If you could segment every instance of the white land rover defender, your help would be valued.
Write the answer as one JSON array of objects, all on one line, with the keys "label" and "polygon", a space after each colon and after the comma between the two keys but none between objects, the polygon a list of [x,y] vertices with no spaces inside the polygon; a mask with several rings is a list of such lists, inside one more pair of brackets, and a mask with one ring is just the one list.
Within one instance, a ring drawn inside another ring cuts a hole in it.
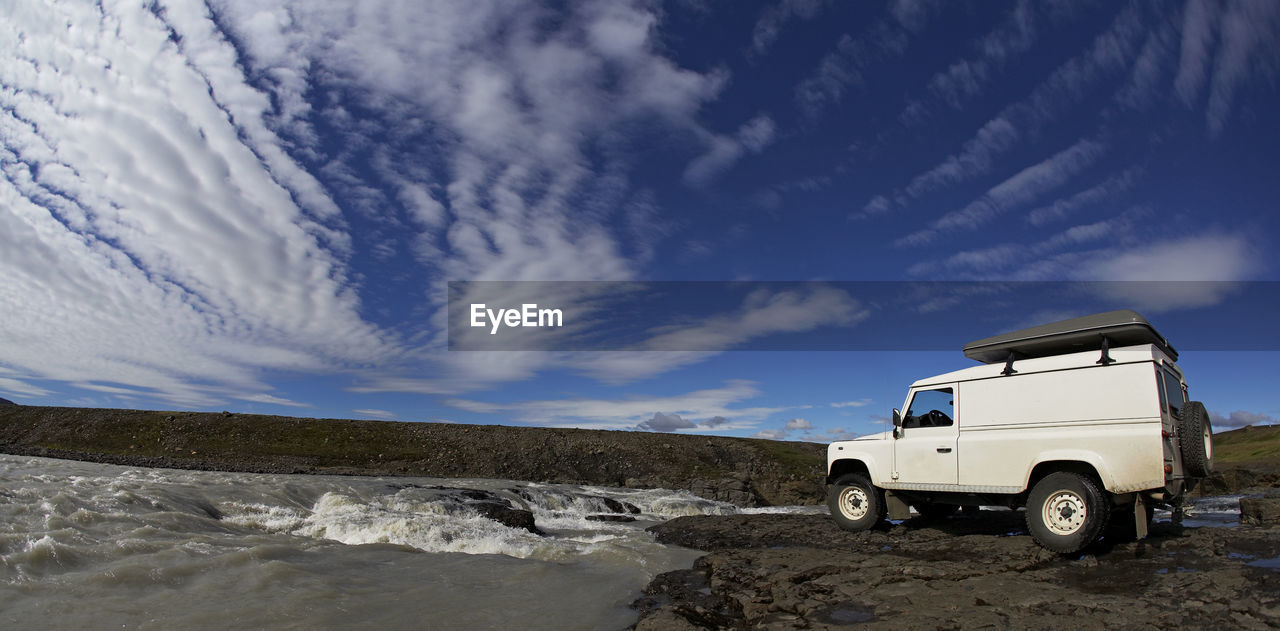
[{"label": "white land rover defender", "polygon": [[1071,553],[1086,547],[1103,535],[1144,538],[1155,505],[1179,507],[1185,496],[1212,468],[1212,437],[1209,417],[1202,403],[1187,400],[1187,387],[1173,348],[1141,315],[1127,309],[1062,321],[975,341],[964,346],[965,355],[986,364],[913,382],[901,413],[893,409],[893,431],[830,444],[828,451],[828,506],[837,524],[850,531],[868,529],[885,518],[906,519],[912,506],[925,518],[945,517],[961,506],[1026,506],[1026,524],[1035,541],[1052,552]]}]

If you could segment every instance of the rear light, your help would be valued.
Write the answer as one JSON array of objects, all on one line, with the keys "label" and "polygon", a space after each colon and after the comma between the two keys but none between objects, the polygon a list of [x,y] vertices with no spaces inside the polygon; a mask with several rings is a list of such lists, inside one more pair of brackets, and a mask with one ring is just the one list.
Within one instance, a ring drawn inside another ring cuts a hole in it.
[{"label": "rear light", "polygon": [[1164,470],[1165,474],[1172,474],[1173,470],[1173,468],[1171,464],[1165,464],[1164,466]]},{"label": "rear light", "polygon": [[1170,434],[1168,430],[1163,430],[1163,428],[1161,432],[1162,438],[1167,438],[1171,435]]}]

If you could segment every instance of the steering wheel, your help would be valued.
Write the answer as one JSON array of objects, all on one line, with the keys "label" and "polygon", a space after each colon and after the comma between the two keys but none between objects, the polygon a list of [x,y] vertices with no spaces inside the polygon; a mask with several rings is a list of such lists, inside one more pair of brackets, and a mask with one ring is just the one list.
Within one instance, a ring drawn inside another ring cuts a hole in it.
[{"label": "steering wheel", "polygon": [[941,411],[934,409],[936,410],[930,410],[927,414],[930,424],[935,427],[943,427],[948,426],[952,423],[950,417]]}]

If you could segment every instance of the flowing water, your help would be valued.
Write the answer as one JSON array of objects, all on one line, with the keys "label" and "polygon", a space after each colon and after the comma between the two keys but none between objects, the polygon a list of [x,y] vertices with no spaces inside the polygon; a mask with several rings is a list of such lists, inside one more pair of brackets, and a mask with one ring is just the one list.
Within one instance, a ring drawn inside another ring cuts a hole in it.
[{"label": "flowing water", "polygon": [[[740,509],[680,492],[523,483],[510,481],[245,474],[133,468],[49,459],[0,455],[0,628],[139,628],[146,629],[370,627],[440,629],[515,627],[525,629],[619,629],[636,620],[628,605],[655,574],[689,565],[699,553],[656,543],[643,528],[678,515],[735,513]],[[532,511],[542,535],[506,526],[479,514],[459,487]],[[624,515],[639,510],[633,523],[592,521],[587,516],[616,512],[621,502]]]}]

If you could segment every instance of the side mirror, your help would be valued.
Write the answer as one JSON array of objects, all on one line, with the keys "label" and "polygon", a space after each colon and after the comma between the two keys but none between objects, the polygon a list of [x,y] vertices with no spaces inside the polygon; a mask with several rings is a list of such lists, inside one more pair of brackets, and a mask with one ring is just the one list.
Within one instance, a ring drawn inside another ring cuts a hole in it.
[{"label": "side mirror", "polygon": [[892,411],[893,437],[896,439],[901,437],[902,418],[899,410],[895,408]]}]

